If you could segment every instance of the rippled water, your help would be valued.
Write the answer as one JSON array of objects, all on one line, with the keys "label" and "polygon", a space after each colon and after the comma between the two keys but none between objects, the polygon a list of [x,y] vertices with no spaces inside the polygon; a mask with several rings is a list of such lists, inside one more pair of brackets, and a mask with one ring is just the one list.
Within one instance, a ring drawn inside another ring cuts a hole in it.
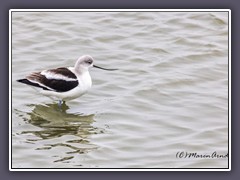
[{"label": "rippled water", "polygon": [[[12,168],[19,168],[228,168],[228,158],[178,158],[176,154],[196,153],[205,155],[215,153],[226,155],[228,151],[228,12],[12,12]],[[82,97],[66,103],[62,111],[58,109],[56,102],[39,94],[31,88],[16,82],[17,78],[22,78],[30,72],[51,68],[65,66],[73,66],[77,58],[85,54],[90,54],[95,60],[95,64],[104,67],[121,69],[117,71],[104,71],[97,69],[91,69],[93,84],[92,89]]]}]

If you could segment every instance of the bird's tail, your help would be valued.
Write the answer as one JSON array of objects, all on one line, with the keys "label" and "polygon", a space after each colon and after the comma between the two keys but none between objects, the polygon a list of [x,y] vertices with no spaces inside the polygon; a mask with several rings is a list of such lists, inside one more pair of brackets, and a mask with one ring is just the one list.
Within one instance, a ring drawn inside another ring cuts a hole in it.
[{"label": "bird's tail", "polygon": [[27,79],[19,79],[15,81],[20,82],[26,84],[29,82]]},{"label": "bird's tail", "polygon": [[27,79],[20,79],[16,81],[22,83],[23,83],[28,85],[36,87],[41,88],[45,90],[50,90],[48,89],[47,88],[40,85],[38,83],[32,82]]}]

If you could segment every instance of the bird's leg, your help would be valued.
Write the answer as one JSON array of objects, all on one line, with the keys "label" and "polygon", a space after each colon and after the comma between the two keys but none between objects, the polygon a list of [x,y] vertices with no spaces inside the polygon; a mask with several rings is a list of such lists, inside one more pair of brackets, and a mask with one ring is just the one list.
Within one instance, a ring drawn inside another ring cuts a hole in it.
[{"label": "bird's leg", "polygon": [[59,108],[61,109],[61,108],[63,101],[61,100],[59,100],[58,105]]}]

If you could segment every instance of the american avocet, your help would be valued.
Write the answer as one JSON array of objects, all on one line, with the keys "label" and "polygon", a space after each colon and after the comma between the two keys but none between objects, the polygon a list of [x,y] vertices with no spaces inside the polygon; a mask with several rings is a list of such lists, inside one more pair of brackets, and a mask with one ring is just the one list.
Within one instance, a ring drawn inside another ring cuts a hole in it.
[{"label": "american avocet", "polygon": [[91,77],[88,70],[91,67],[99,68],[105,70],[118,70],[116,69],[108,69],[93,65],[93,58],[87,54],[83,56],[79,57],[74,67],[62,67],[54,69],[44,70],[40,72],[36,72],[32,73],[25,78],[17,80],[17,81],[25,84],[30,85],[36,89],[42,94],[50,97],[50,98],[59,100],[59,106],[61,106],[62,102],[74,99],[81,96],[86,93],[89,88],[91,88],[92,82]]}]

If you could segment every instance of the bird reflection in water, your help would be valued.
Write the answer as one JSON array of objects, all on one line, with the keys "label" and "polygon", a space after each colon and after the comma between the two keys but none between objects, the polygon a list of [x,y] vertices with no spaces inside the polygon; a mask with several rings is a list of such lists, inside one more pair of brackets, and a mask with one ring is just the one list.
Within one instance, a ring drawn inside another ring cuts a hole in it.
[{"label": "bird reflection in water", "polygon": [[[94,121],[94,114],[86,115],[70,113],[66,113],[69,108],[66,104],[63,104],[60,111],[58,104],[48,104],[46,105],[34,105],[34,109],[28,114],[30,118],[27,121],[31,124],[42,129],[38,130],[32,131],[25,131],[21,133],[26,134],[30,134],[28,133],[34,134],[37,138],[31,139],[27,139],[28,143],[33,143],[37,141],[46,140],[50,140],[50,143],[44,145],[44,147],[37,148],[37,150],[49,150],[55,147],[65,147],[70,148],[70,151],[67,151],[66,154],[75,154],[75,153],[79,154],[86,153],[92,150],[97,148],[97,146],[90,143],[89,138],[90,140],[90,135],[95,134],[99,134],[104,132],[104,130],[91,126]],[[73,158],[75,156],[66,156],[62,158],[53,162],[65,161]],[[54,144],[53,141],[54,138]]]}]

